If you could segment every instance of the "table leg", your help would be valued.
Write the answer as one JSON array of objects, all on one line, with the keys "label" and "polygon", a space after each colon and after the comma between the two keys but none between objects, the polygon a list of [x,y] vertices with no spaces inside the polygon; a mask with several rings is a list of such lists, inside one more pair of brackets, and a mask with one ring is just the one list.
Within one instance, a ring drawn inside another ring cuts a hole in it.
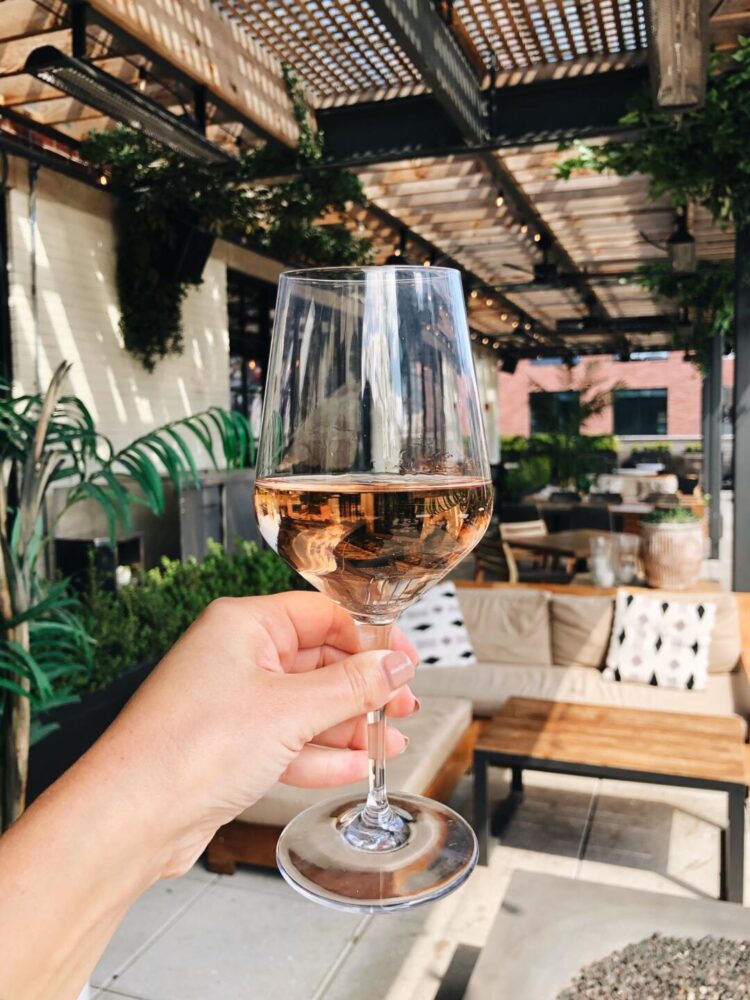
[{"label": "table leg", "polygon": [[728,871],[726,879],[727,897],[730,902],[743,903],[744,871],[744,816],[746,791],[745,787],[738,785],[735,790],[728,793],[728,815],[726,857]]},{"label": "table leg", "polygon": [[489,824],[487,767],[487,759],[484,754],[474,753],[474,826],[478,842],[478,863],[486,866],[488,857]]},{"label": "table leg", "polygon": [[522,768],[512,767],[511,791],[515,793],[522,794],[523,792],[523,773]]}]

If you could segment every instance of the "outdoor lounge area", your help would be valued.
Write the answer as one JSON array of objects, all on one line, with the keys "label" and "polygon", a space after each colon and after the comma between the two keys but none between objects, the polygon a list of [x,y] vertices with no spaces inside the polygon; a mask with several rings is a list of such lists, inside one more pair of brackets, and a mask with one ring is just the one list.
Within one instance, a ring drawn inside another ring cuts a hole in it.
[{"label": "outdoor lounge area", "polygon": [[0,0],[0,998],[10,1000],[504,1000],[740,1000],[750,995],[750,833],[746,820],[750,760],[750,0]]}]

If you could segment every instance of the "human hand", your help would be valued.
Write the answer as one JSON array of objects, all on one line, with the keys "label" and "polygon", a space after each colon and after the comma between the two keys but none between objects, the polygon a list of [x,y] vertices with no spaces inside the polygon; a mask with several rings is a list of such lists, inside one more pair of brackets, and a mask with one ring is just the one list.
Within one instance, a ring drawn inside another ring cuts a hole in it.
[{"label": "human hand", "polygon": [[[367,776],[367,712],[387,704],[390,717],[407,716],[417,704],[407,685],[415,670],[417,655],[403,635],[394,629],[391,651],[360,652],[359,631],[350,616],[322,594],[296,593],[256,598],[223,599],[212,604],[162,661],[92,752],[96,759],[116,761],[121,773],[132,769],[132,778],[160,814],[169,817],[170,845],[162,874],[177,874],[189,868],[216,830],[261,797],[277,781],[312,786],[345,784]],[[404,751],[407,740],[389,725],[386,738],[387,757]]]}]

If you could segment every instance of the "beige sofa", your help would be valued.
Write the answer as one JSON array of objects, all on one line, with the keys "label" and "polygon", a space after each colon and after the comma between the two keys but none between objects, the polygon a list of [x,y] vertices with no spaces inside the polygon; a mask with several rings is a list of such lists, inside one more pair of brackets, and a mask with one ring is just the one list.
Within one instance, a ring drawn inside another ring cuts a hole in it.
[{"label": "beige sofa", "polygon": [[705,691],[685,691],[603,679],[601,672],[608,648],[613,616],[614,592],[585,587],[492,584],[459,586],[458,595],[464,619],[479,662],[471,666],[421,668],[412,684],[418,696],[469,697],[476,716],[489,717],[513,696],[698,714],[740,716],[746,724],[750,716],[750,594],[701,592],[700,599],[717,603],[717,615],[709,656],[709,681]]}]

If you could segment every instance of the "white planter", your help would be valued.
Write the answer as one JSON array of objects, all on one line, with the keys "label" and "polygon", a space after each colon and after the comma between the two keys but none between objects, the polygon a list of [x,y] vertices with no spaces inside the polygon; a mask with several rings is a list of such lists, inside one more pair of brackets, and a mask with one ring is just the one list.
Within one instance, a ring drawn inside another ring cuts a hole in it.
[{"label": "white planter", "polygon": [[646,579],[650,586],[664,589],[685,590],[694,586],[700,578],[705,548],[705,538],[701,522],[689,523],[665,523],[657,524],[641,523],[642,555]]}]

